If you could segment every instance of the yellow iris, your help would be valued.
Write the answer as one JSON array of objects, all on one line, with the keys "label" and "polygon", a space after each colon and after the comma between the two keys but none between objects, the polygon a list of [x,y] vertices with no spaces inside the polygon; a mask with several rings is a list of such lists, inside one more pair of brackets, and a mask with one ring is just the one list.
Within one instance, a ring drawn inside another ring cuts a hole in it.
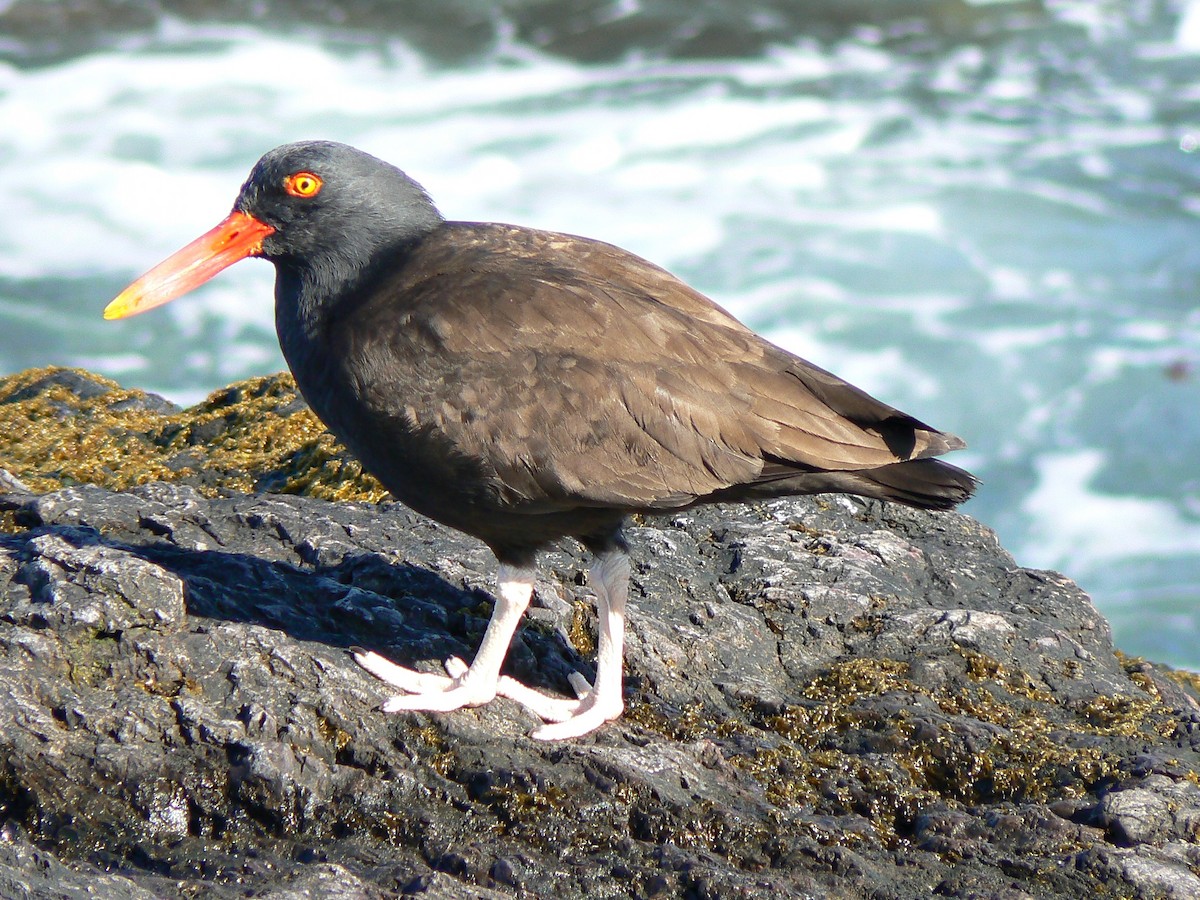
[{"label": "yellow iris", "polygon": [[311,172],[301,171],[287,176],[284,180],[284,188],[287,193],[293,196],[304,198],[315,196],[321,189],[323,182],[319,176]]}]

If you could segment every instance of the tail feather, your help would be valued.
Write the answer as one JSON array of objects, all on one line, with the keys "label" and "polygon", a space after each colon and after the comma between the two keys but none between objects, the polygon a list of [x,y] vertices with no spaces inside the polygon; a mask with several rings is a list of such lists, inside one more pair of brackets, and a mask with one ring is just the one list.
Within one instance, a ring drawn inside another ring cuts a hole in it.
[{"label": "tail feather", "polygon": [[970,498],[979,481],[967,471],[937,459],[915,459],[874,468],[849,471],[815,471],[793,470],[792,474],[775,473],[770,479],[732,487],[705,497],[699,502],[723,502],[816,493],[849,493],[872,498],[893,501],[924,509],[950,509]]},{"label": "tail feather", "polygon": [[853,491],[864,495],[896,501],[921,508],[936,509],[949,509],[969,499],[979,482],[971,473],[940,460],[930,459],[919,459],[848,474],[858,475],[865,483],[866,489]]}]

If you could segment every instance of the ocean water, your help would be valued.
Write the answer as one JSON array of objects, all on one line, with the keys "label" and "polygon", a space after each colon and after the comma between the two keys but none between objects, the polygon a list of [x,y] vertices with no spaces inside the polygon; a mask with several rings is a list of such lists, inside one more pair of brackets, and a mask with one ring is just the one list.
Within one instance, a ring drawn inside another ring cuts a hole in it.
[{"label": "ocean water", "polygon": [[188,298],[132,321],[103,322],[99,311],[132,278],[223,218],[254,159],[275,144],[313,136],[349,142],[398,164],[426,186],[448,218],[507,221],[604,238],[667,266],[775,341],[970,443],[956,458],[985,482],[966,510],[994,529],[1022,565],[1060,569],[1090,592],[1127,652],[1200,669],[1200,0],[831,3],[680,4],[669,2],[446,4],[443,17],[417,5],[266,6],[251,20],[220,4],[182,19],[130,4],[81,6],[55,20],[52,5],[19,0],[0,5],[0,370],[77,364],[186,404],[235,379],[283,368],[273,332],[270,264],[243,262]]}]

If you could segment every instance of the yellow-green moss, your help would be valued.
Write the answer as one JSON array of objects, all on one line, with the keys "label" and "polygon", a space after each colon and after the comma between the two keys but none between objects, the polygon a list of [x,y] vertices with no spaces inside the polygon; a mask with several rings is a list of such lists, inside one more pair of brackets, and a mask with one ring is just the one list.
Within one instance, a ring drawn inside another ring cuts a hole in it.
[{"label": "yellow-green moss", "polygon": [[353,741],[353,736],[335,724],[327,716],[317,713],[317,726],[319,735],[339,753]]},{"label": "yellow-green moss", "polygon": [[597,634],[594,619],[591,613],[591,605],[583,600],[575,600],[572,604],[572,618],[568,630],[568,637],[572,645],[581,656],[589,657],[595,654],[597,647]]},{"label": "yellow-green moss", "polygon": [[500,787],[490,787],[480,799],[493,811],[497,818],[497,832],[502,833],[524,833],[527,828],[536,828],[547,815],[560,812],[569,805],[569,795],[565,790],[551,784],[523,789]]},{"label": "yellow-green moss", "polygon": [[195,407],[168,415],[142,402],[146,395],[83,371],[77,374],[110,389],[97,397],[81,399],[64,386],[52,384],[29,397],[13,401],[8,399],[63,369],[29,370],[0,379],[0,459],[4,467],[36,491],[47,491],[85,482],[119,490],[151,481],[193,481],[206,493],[253,491],[262,478],[270,478],[271,490],[335,499],[377,501],[387,492],[351,458],[307,408],[296,408],[298,397],[291,375],[281,374],[242,381],[216,392]]},{"label": "yellow-green moss", "polygon": [[0,380],[0,456],[6,468],[37,492],[83,482],[121,488],[170,475],[148,437],[162,427],[166,416],[138,408],[114,414],[111,409],[140,398],[139,392],[125,390],[114,382],[86,373],[78,373],[111,389],[100,397],[84,401],[64,387],[53,385],[29,398],[13,401],[8,399],[60,369],[27,370]]},{"label": "yellow-green moss", "polygon": [[736,719],[716,719],[702,703],[695,703],[685,706],[673,716],[669,716],[651,704],[635,700],[627,705],[623,718],[678,742],[689,742],[716,737],[727,737],[741,733],[752,733],[752,727]]},{"label": "yellow-green moss", "polygon": [[1014,696],[1045,703],[1053,702],[1053,695],[1024,671],[1009,666],[985,654],[973,650],[957,647],[958,652],[967,662],[969,678],[977,682],[993,682],[998,684]]},{"label": "yellow-green moss", "polygon": [[1175,683],[1194,699],[1200,700],[1200,673],[1182,669],[1176,669],[1160,664],[1150,664],[1142,657],[1128,656],[1117,650],[1117,656],[1132,680],[1149,693],[1157,697],[1159,692],[1150,673],[1153,671]]}]

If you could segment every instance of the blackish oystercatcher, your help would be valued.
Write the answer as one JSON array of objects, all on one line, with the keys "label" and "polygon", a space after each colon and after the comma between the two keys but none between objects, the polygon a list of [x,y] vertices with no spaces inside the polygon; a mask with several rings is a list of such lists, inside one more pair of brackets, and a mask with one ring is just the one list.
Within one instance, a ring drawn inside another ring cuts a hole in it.
[{"label": "blackish oystercatcher", "polygon": [[[622,653],[630,564],[622,527],[632,513],[665,514],[701,504],[824,492],[844,492],[942,510],[966,500],[977,482],[968,472],[931,458],[965,445],[759,337],[718,306],[664,270],[616,246],[580,237],[500,224],[445,221],[421,186],[397,168],[352,147],[330,142],[300,142],[273,149],[254,166],[227,219],[137,280],[106,307],[105,318],[120,318],[167,303],[244,257],[264,257],[276,265],[276,325],[283,352],[305,400],[324,423],[398,499],[415,510],[487,543],[500,562],[495,608],[474,662],[446,661],[447,676],[407,670],[365,650],[354,657],[365,669],[404,692],[383,705],[383,710],[449,710],[486,703],[499,694],[520,701],[546,722],[532,736],[546,740],[577,737],[621,715]],[[541,548],[569,535],[594,553],[591,580],[598,602],[599,634],[595,685],[574,676],[577,699],[547,697],[499,673],[508,648],[533,591],[535,558]]]}]

